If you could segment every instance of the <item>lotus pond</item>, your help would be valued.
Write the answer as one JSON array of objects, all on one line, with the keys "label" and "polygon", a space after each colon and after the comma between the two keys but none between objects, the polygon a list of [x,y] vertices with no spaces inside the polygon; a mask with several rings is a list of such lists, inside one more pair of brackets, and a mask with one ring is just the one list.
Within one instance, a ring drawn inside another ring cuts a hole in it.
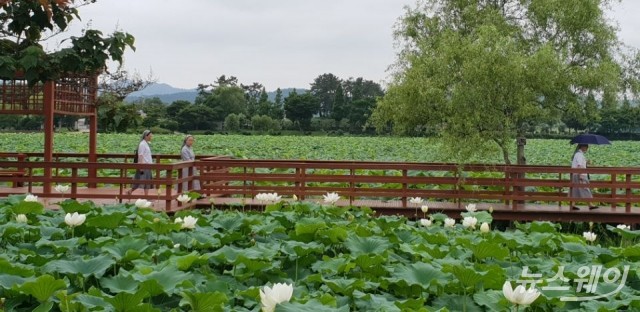
[{"label": "lotus pond", "polygon": [[[0,249],[0,295],[4,311],[261,311],[260,289],[279,283],[293,284],[293,293],[289,301],[278,304],[275,311],[513,311],[610,311],[640,309],[640,276],[637,264],[640,259],[639,232],[620,227],[595,225],[596,237],[566,233],[558,224],[543,222],[515,224],[512,228],[496,230],[488,211],[465,212],[460,217],[475,218],[477,226],[458,220],[452,225],[445,215],[424,213],[430,223],[393,216],[374,217],[371,209],[356,207],[342,208],[305,202],[281,202],[268,205],[265,211],[221,210],[215,208],[180,212],[173,216],[131,204],[116,204],[99,207],[90,202],[62,201],[58,211],[44,209],[40,203],[17,194],[0,200]],[[531,305],[515,306],[503,294],[504,282],[534,284],[541,294]],[[491,230],[482,232],[479,225],[486,222]],[[69,217],[66,213],[78,213],[83,218]],[[185,226],[187,220],[196,221]]]},{"label": "lotus pond", "polygon": [[[431,138],[378,137],[326,137],[304,136],[278,136],[256,135],[252,136],[232,135],[196,135],[194,146],[195,154],[208,155],[224,155],[249,159],[289,159],[334,160],[391,161],[412,162],[450,162],[450,158],[442,153],[443,149],[440,140]],[[588,157],[593,165],[615,167],[636,166],[640,161],[640,142],[628,141],[613,141],[612,145],[594,146],[589,150]],[[570,145],[567,140],[553,140],[529,139],[525,151],[528,163],[534,165],[569,165],[575,146]],[[43,133],[0,133],[0,143],[3,152],[43,152],[44,137]],[[136,148],[140,138],[135,134],[98,134],[97,153],[130,153]],[[88,153],[88,133],[58,133],[54,139],[54,152],[77,153]],[[154,154],[179,154],[183,135],[154,135],[151,148]],[[488,153],[468,161],[479,163],[504,163],[501,154],[497,151]],[[515,162],[515,142],[512,153],[512,162]]]}]

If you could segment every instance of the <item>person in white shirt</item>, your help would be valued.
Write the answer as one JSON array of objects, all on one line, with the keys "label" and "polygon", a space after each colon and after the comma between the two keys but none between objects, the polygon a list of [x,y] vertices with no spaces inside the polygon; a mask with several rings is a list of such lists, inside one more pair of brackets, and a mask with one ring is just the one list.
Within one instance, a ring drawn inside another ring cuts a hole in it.
[{"label": "person in white shirt", "polygon": [[[151,151],[149,143],[152,140],[153,136],[152,132],[149,130],[145,130],[142,135],[141,141],[138,146],[137,155],[139,164],[149,164],[153,163]],[[134,180],[152,180],[152,173],[150,169],[140,169],[142,170],[137,170],[134,176]],[[136,189],[141,188],[144,190],[144,195],[147,196],[148,194],[148,190],[154,188],[153,184],[141,184],[133,183],[131,189],[127,191],[127,195],[131,195]]]},{"label": "person in white shirt", "polygon": [[[581,173],[579,174],[572,174],[572,183],[577,184],[586,185],[583,187],[576,187],[574,186],[570,188],[569,196],[575,198],[593,198],[592,193],[588,186],[589,182],[589,177],[587,173]],[[574,153],[572,161],[572,168],[587,168],[587,162],[585,154],[588,150],[589,146],[588,144],[580,144],[576,147],[576,151]],[[595,209],[599,207],[590,205],[590,202],[587,202],[589,209]],[[570,208],[574,210],[579,210],[579,207],[573,206]]]}]

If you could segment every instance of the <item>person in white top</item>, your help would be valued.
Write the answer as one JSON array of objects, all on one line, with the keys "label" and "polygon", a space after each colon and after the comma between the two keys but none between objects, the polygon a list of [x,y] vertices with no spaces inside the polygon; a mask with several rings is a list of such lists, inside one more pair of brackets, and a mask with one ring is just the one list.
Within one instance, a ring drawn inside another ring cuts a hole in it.
[{"label": "person in white top", "polygon": [[[577,184],[582,184],[586,186],[582,187],[576,187],[574,186],[570,188],[569,196],[575,198],[593,198],[592,193],[588,186],[589,182],[589,177],[587,173],[582,173],[578,174],[572,174],[572,183]],[[584,154],[588,151],[589,145],[585,144],[579,144],[576,148],[573,156],[572,163],[572,168],[587,168],[587,160]],[[589,209],[595,209],[599,207],[590,205],[590,202],[587,202]],[[573,206],[570,208],[574,210],[579,210],[579,207]]]},{"label": "person in white top", "polygon": [[[137,162],[141,164],[149,164],[153,163],[151,151],[149,144],[153,137],[153,135],[150,130],[145,130],[142,135],[141,141],[138,146],[137,154],[138,160]],[[152,180],[152,173],[150,169],[140,169],[142,170],[137,170],[134,176],[134,180]],[[127,195],[131,195],[136,189],[141,188],[144,190],[144,195],[147,196],[148,194],[148,190],[154,188],[153,184],[139,184],[133,183],[131,189],[127,191]]]}]

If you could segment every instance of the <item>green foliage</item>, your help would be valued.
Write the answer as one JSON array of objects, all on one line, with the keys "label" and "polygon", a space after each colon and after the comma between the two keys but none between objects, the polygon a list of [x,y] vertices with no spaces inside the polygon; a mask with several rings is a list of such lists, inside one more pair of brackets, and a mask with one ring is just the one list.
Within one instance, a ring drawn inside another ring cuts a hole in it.
[{"label": "green foliage", "polygon": [[320,105],[316,98],[310,93],[305,93],[301,95],[293,92],[285,99],[284,108],[287,117],[298,124],[301,131],[308,131],[310,128],[310,122],[314,113],[319,109]]},{"label": "green foliage", "polygon": [[[548,222],[518,224],[518,229],[485,233],[461,227],[444,228],[440,217],[434,216],[434,224],[430,228],[398,216],[375,217],[370,209],[353,207],[343,208],[300,202],[272,205],[265,212],[211,209],[206,215],[198,211],[181,211],[177,215],[198,217],[197,227],[191,230],[182,229],[166,214],[125,204],[102,207],[68,200],[64,204],[67,210],[89,206],[87,222],[75,229],[79,237],[65,239],[72,232],[63,222],[64,211],[45,210],[36,217],[30,215],[28,226],[17,226],[15,221],[6,219],[0,257],[0,289],[7,310],[32,311],[83,311],[104,309],[118,311],[254,311],[260,310],[259,288],[281,282],[292,284],[294,288],[292,300],[277,305],[277,311],[434,311],[441,309],[476,311],[508,311],[512,308],[501,292],[503,281],[519,279],[523,266],[528,266],[531,273],[540,273],[545,280],[536,286],[545,286],[562,265],[566,278],[575,278],[579,266],[603,265],[618,268],[636,263],[640,257],[636,243],[640,234],[636,231],[608,227],[598,234],[618,236],[630,244],[618,248],[617,238],[610,241],[600,240],[588,245],[580,235],[560,232],[558,226]],[[608,310],[622,310],[634,308],[638,290],[632,287],[625,287],[614,295],[577,305],[565,304],[557,293],[545,292],[530,308],[536,311],[581,311],[585,305],[606,306]],[[11,215],[24,196],[0,199],[0,215]],[[492,216],[484,210],[463,215],[491,222]],[[600,278],[597,293],[615,290],[615,285]],[[107,227],[99,220],[114,216],[127,216]],[[582,297],[589,294],[572,292],[563,294]],[[8,226],[14,226],[13,234],[7,236]],[[638,279],[630,274],[628,284]],[[53,228],[59,233],[49,236]]]},{"label": "green foliage", "polygon": [[44,33],[63,33],[74,19],[79,19],[77,5],[84,5],[94,2],[90,0],[78,0],[79,4],[69,0],[49,0],[37,1],[15,0],[0,2],[0,20],[2,27],[2,33],[7,35],[0,45],[0,51],[3,57],[0,61],[0,76],[7,78],[13,78],[19,71],[31,84],[41,81],[54,80],[64,73],[93,73],[103,71],[109,61],[114,61],[122,63],[124,51],[128,48],[134,49],[134,37],[127,33],[116,31],[110,36],[105,37],[99,30],[86,29],[81,37],[70,37],[71,46],[57,51],[49,52],[45,51],[40,43]]},{"label": "green foliage", "polygon": [[440,134],[447,142],[444,146],[451,157],[459,161],[495,148],[501,149],[504,163],[510,164],[510,146],[515,138],[526,134],[531,126],[547,122],[555,123],[563,110],[570,108],[582,127],[593,128],[598,118],[571,106],[591,94],[616,94],[623,89],[621,63],[616,57],[618,43],[614,29],[605,17],[604,10],[609,1],[561,2],[553,0],[531,1],[478,1],[428,0],[407,11],[396,31],[396,39],[404,47],[399,56],[394,79],[373,115],[371,120],[381,132],[392,126],[395,133],[412,134],[423,132]]},{"label": "green foliage", "polygon": [[[443,140],[432,138],[365,137],[274,136],[262,135],[247,136],[240,135],[196,135],[196,142],[193,147],[196,155],[224,155],[249,159],[292,159],[385,161],[441,163],[449,163],[453,160],[442,151]],[[612,145],[591,147],[587,156],[594,166],[617,167],[632,167],[640,163],[639,143],[632,141],[614,141]],[[575,147],[568,144],[568,140],[527,139],[526,154],[528,164],[569,166]],[[5,148],[5,152],[42,152],[43,133],[0,133],[0,144]],[[140,141],[139,133],[133,134],[99,134],[97,145],[98,153],[119,153],[130,154]],[[88,153],[87,136],[76,133],[56,133],[54,139],[55,143],[54,152],[75,153]],[[155,135],[151,146],[153,154],[177,154],[185,136],[177,134],[165,135]],[[501,163],[502,155],[495,151],[467,159],[465,163]],[[65,161],[76,161],[75,157]]]}]

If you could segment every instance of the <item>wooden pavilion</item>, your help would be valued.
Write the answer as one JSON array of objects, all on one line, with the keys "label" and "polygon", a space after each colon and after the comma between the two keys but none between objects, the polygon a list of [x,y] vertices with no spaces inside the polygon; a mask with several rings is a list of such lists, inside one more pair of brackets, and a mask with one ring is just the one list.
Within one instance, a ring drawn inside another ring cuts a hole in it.
[{"label": "wooden pavilion", "polygon": [[[88,162],[95,162],[97,158],[96,148],[97,134],[97,111],[98,73],[92,74],[68,74],[54,81],[39,82],[31,85],[25,78],[19,75],[12,79],[0,79],[0,114],[40,115],[44,116],[44,124],[43,129],[45,138],[44,143],[43,158],[45,162],[53,161],[54,131],[54,115],[72,115],[89,117],[89,149]],[[51,188],[51,183],[44,182],[43,189],[48,193]],[[51,178],[51,169],[45,169],[45,177]],[[96,173],[93,169],[88,175],[95,178]]]}]

